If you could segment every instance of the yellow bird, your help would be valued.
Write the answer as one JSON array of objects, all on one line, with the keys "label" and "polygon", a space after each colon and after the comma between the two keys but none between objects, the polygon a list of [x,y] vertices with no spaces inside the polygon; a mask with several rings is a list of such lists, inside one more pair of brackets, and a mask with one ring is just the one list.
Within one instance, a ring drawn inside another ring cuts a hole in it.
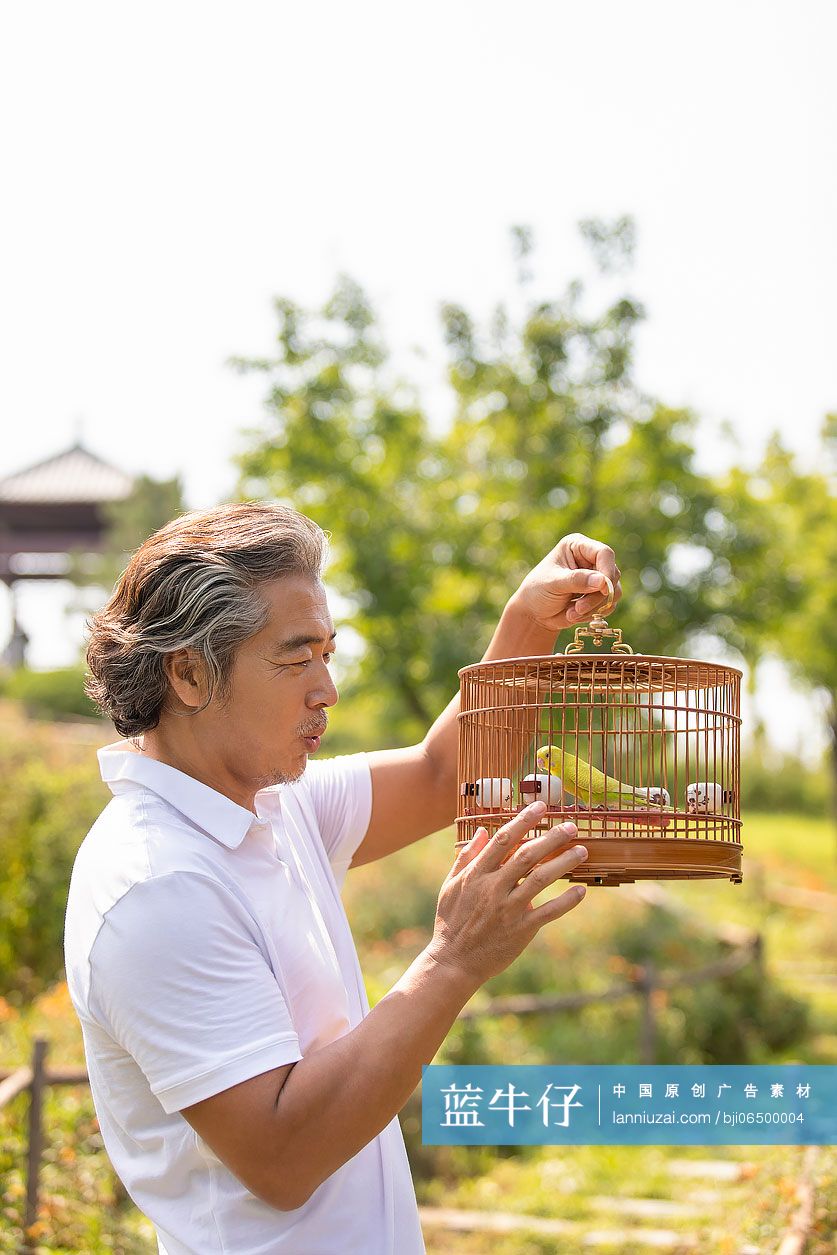
[{"label": "yellow bird", "polygon": [[559,777],[568,791],[591,807],[598,805],[620,809],[631,809],[636,807],[651,808],[656,812],[671,812],[673,808],[652,802],[646,794],[607,775],[584,759],[547,744],[536,752],[536,759],[540,770]]}]

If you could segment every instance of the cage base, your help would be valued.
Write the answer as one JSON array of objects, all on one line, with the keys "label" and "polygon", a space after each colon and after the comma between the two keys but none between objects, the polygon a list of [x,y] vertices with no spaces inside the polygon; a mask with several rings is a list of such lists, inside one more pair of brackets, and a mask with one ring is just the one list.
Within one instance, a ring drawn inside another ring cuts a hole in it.
[{"label": "cage base", "polygon": [[[579,832],[578,837],[564,848],[582,841],[589,853],[584,863],[563,878],[572,883],[600,886],[616,886],[641,880],[728,879],[733,883],[742,883],[741,857],[743,848],[740,843],[714,839],[637,837],[633,838],[599,837]],[[462,849],[467,842],[457,842],[457,850]],[[563,852],[559,849],[551,858]]]}]

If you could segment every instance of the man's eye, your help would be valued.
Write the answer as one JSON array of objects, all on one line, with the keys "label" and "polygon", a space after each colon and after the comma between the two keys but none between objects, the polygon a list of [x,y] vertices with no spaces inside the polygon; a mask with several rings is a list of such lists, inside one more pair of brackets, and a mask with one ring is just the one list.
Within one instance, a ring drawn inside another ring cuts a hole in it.
[{"label": "man's eye", "polygon": [[[301,660],[301,661],[288,665],[300,667],[306,667],[313,660]],[[333,651],[331,652],[327,652],[323,654],[323,659],[330,663],[333,656]]]}]

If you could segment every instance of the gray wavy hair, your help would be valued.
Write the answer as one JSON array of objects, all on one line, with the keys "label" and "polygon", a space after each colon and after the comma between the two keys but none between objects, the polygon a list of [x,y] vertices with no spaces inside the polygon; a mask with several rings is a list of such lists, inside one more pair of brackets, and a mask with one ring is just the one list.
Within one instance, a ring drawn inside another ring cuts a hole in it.
[{"label": "gray wavy hair", "polygon": [[277,504],[249,502],[184,513],[150,536],[134,553],[105,607],[90,618],[85,691],[125,738],[136,736],[157,727],[170,686],[163,666],[165,654],[187,647],[197,651],[206,664],[210,691],[203,710],[216,692],[225,697],[237,646],[266,626],[270,610],[258,591],[260,583],[299,573],[321,580],[331,535],[293,508]]}]

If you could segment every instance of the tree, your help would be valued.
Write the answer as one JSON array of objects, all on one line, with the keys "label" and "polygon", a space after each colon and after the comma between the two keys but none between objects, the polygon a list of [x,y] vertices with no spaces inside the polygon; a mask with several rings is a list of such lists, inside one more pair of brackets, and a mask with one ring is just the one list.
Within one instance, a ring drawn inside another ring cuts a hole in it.
[{"label": "tree", "polygon": [[[618,553],[625,596],[616,613],[627,638],[640,652],[670,654],[705,619],[705,595],[715,581],[711,562],[711,512],[718,507],[714,488],[694,470],[692,435],[697,419],[688,411],[671,409],[640,394],[632,380],[633,332],[645,313],[637,301],[622,296],[595,319],[585,319],[578,310],[583,288],[576,280],[560,300],[531,305],[519,330],[513,329],[505,307],[498,308],[488,334],[481,337],[462,307],[447,305],[443,311],[446,339],[451,353],[450,382],[457,395],[457,413],[444,449],[459,484],[458,508],[467,514],[468,527],[461,532],[460,576],[473,564],[481,586],[491,570],[495,604],[508,587],[509,573],[517,580],[565,533],[579,531],[610,541]],[[489,556],[500,545],[504,562],[493,571]],[[606,234],[600,224],[594,236],[600,244]]]},{"label": "tree", "polygon": [[406,389],[383,384],[382,372],[387,356],[366,297],[356,283],[343,276],[326,306],[313,316],[285,298],[275,301],[279,322],[277,359],[261,360],[237,359],[238,369],[262,371],[268,378],[267,427],[250,433],[250,447],[240,459],[242,495],[282,498],[334,532],[330,582],[356,608],[349,621],[362,622],[366,648],[355,687],[378,689],[387,704],[389,731],[428,726],[436,712],[435,684],[450,698],[450,673],[432,676],[428,652],[433,625],[427,597],[436,580],[435,546],[446,530],[432,486],[442,471],[441,450],[429,432],[424,414]]},{"label": "tree", "polygon": [[[448,302],[440,311],[457,411],[449,431],[435,437],[413,389],[393,377],[368,298],[354,281],[343,277],[323,310],[308,312],[286,298],[276,300],[279,325],[275,358],[235,360],[238,369],[264,373],[267,387],[265,424],[251,431],[239,462],[241,495],[271,495],[295,505],[331,532],[334,560],[328,577],[353,606],[347,619],[365,639],[366,651],[348,691],[377,691],[393,740],[421,736],[455,689],[457,669],[477,659],[505,602],[529,569],[567,532],[581,531],[612,542],[622,568],[625,596],[617,620],[638,652],[672,653],[707,618],[706,603],[716,584],[710,555],[717,493],[693,468],[693,414],[663,406],[638,393],[631,376],[635,327],[645,314],[637,301],[624,295],[590,318],[580,311],[582,284],[574,280],[560,299],[539,302],[528,294],[532,233],[520,226],[513,232],[523,313],[514,319],[502,305],[483,332],[463,307]],[[582,229],[607,271],[631,254],[634,233],[629,218],[613,223],[587,222]]]},{"label": "tree", "polygon": [[834,811],[837,818],[837,580],[837,494],[835,490],[835,453],[837,449],[837,414],[828,414],[822,427],[820,469],[803,472],[776,432],[770,439],[763,458],[753,473],[734,468],[721,486],[723,522],[717,538],[717,554],[726,564],[725,588],[721,591],[721,607],[713,628],[745,656],[753,673],[759,659],[768,654],[781,659],[805,688],[821,697],[831,741]]}]

